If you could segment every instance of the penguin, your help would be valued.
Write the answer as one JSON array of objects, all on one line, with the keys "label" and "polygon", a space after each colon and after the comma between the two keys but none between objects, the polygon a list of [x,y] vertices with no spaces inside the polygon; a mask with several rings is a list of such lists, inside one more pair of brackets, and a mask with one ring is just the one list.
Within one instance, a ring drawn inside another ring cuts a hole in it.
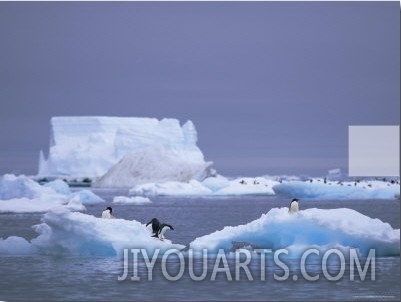
[{"label": "penguin", "polygon": [[157,236],[151,236],[154,237],[158,238],[163,241],[165,239],[164,235],[167,230],[174,230],[174,229],[171,225],[163,223],[161,224],[160,225],[158,231],[156,235]]},{"label": "penguin", "polygon": [[299,199],[295,198],[293,198],[290,204],[289,211],[290,215],[291,214],[295,213],[299,211],[299,207],[298,203]]},{"label": "penguin", "polygon": [[101,217],[106,219],[110,219],[115,217],[112,214],[112,209],[111,207],[107,207],[102,213],[102,216]]},{"label": "penguin", "polygon": [[153,218],[151,221],[146,224],[146,227],[150,225],[151,223],[152,227],[152,234],[153,232],[152,236],[157,237],[157,233],[159,229],[160,223],[158,219],[157,218]]}]

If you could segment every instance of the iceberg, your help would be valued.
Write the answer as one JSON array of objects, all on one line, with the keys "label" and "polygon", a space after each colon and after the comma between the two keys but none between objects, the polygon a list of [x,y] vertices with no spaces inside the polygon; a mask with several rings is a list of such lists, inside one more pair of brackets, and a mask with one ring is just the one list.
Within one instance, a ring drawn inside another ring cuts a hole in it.
[{"label": "iceberg", "polygon": [[48,183],[43,186],[24,175],[17,176],[9,174],[0,177],[0,213],[35,213],[46,212],[55,207],[65,207],[72,210],[79,211],[86,211],[85,205],[87,205],[106,202],[104,200],[89,190],[81,190],[73,193],[65,182],[60,180],[56,180]]},{"label": "iceberg", "polygon": [[120,196],[115,196],[113,199],[113,203],[118,204],[125,204],[129,205],[131,204],[140,205],[152,203],[150,199],[146,197],[136,196],[132,197]]},{"label": "iceberg", "polygon": [[[202,179],[211,173],[211,162],[205,162],[203,154],[197,145],[197,133],[195,127],[191,121],[187,121],[182,127],[177,119],[133,118],[125,117],[83,116],[81,117],[55,117],[51,118],[50,148],[47,160],[40,152],[39,169],[38,176],[50,176],[85,177],[97,178],[103,176],[97,185],[114,187],[132,185],[155,179],[153,182],[172,177],[168,180],[189,180],[189,178]],[[124,176],[124,184],[118,177],[118,173]],[[169,174],[165,171],[168,166],[173,171]],[[150,168],[155,169],[149,172]],[[140,159],[135,157],[140,155]],[[174,175],[179,177],[174,179]]]},{"label": "iceberg", "polygon": [[[59,206],[68,205],[69,201],[65,197],[51,198],[38,198],[30,199],[23,197],[25,198],[17,198],[6,200],[0,200],[0,213],[40,213],[49,211],[52,208]],[[73,203],[69,204],[70,209],[73,207]],[[74,208],[77,209],[76,204],[75,204]]]},{"label": "iceberg", "polygon": [[290,255],[299,256],[299,252],[311,247],[323,249],[337,248],[344,249],[354,248],[358,250],[360,255],[366,256],[370,249],[376,249],[376,256],[400,256],[400,229],[393,229],[389,224],[377,219],[373,219],[354,210],[345,208],[333,209],[328,210],[315,208],[303,210],[295,214],[288,214],[288,208],[273,208],[267,214],[263,214],[260,218],[244,225],[236,226],[227,226],[222,230],[197,238],[190,244],[190,248],[199,251],[203,249],[208,249],[209,253],[217,253],[219,249],[230,251],[242,246],[249,246],[255,249],[270,249],[274,251],[280,249],[287,249]]},{"label": "iceberg", "polygon": [[0,213],[8,213],[15,212],[19,213],[38,212],[47,212],[50,208],[68,203],[66,196],[59,194],[49,186],[45,187],[32,180],[26,176],[23,175],[17,176],[11,174],[7,174],[0,177]]},{"label": "iceberg", "polygon": [[91,191],[89,190],[84,189],[76,192],[69,195],[70,199],[75,197],[78,196],[82,203],[82,204],[87,205],[92,205],[96,204],[103,203],[106,201]]},{"label": "iceberg", "polygon": [[68,184],[65,181],[58,179],[55,180],[44,184],[43,187],[47,187],[50,188],[57,193],[63,195],[67,196],[71,194],[72,193],[70,189]]},{"label": "iceberg", "polygon": [[8,200],[16,198],[24,198],[31,199],[38,198],[45,195],[54,195],[58,194],[49,186],[44,187],[39,184],[31,179],[24,175],[17,176],[12,174],[6,174],[0,177],[0,200]]},{"label": "iceberg", "polygon": [[150,183],[136,186],[128,191],[130,195],[136,195],[149,197],[158,196],[178,196],[182,197],[187,196],[187,197],[196,196],[204,196],[211,195],[213,192],[201,184],[201,182],[194,180],[192,180],[187,183],[183,182],[171,181],[163,183]]},{"label": "iceberg", "polygon": [[180,157],[173,151],[158,146],[144,151],[134,152],[125,155],[122,160],[108,170],[108,172],[95,182],[93,187],[118,187],[127,188],[152,182],[159,183],[170,181],[183,182],[187,182],[193,179],[201,180],[211,174],[210,167],[211,163],[207,163],[202,161],[195,161]]},{"label": "iceberg", "polygon": [[162,183],[147,183],[142,185],[138,185],[128,191],[130,195],[149,196],[179,196],[181,197],[208,196],[265,196],[274,195],[273,186],[279,182],[261,177],[252,178],[248,177],[234,179],[230,180],[220,175],[217,175],[213,177],[209,177],[200,182],[196,180],[191,180],[188,182],[184,182],[170,181]]},{"label": "iceberg", "polygon": [[60,256],[123,256],[123,248],[137,248],[146,249],[148,253],[153,253],[155,249],[159,249],[163,251],[170,249],[182,250],[185,245],[174,244],[169,240],[165,239],[164,241],[151,237],[151,234],[144,224],[134,220],[131,221],[122,219],[104,219],[77,212],[72,212],[64,208],[54,208],[44,215],[42,219],[42,223],[34,226],[35,231],[40,234],[29,242],[25,239],[21,237],[12,236],[5,239],[0,239],[0,254],[24,255],[33,253],[40,254]]},{"label": "iceberg", "polygon": [[303,181],[295,181],[287,182],[275,185],[273,189],[276,195],[281,195],[287,197],[294,197],[308,199],[393,199],[400,195],[400,185],[397,183],[392,183],[380,181],[372,181],[354,182],[346,181],[342,182],[340,181],[336,182],[330,181],[325,182],[312,179],[311,181],[301,182]]},{"label": "iceberg", "polygon": [[232,180],[228,180],[225,182],[221,178],[209,178],[202,181],[203,185],[207,187],[213,191],[213,195],[234,196],[241,196],[248,195],[246,196],[271,195],[275,195],[273,188],[274,185],[278,184],[278,182],[273,180],[261,177],[252,178],[250,177],[237,178]]}]

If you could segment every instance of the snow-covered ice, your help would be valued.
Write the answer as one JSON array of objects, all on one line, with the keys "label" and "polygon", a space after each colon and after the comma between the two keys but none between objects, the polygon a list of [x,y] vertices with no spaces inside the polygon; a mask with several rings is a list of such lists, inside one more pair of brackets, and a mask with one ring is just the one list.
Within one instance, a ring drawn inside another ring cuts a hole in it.
[{"label": "snow-covered ice", "polygon": [[94,204],[103,203],[106,201],[104,200],[91,191],[87,189],[83,189],[71,194],[70,197],[71,198],[76,197],[74,196],[79,196],[82,203],[82,204],[86,205],[90,205]]},{"label": "snow-covered ice", "polygon": [[147,184],[139,185],[129,190],[129,195],[152,196],[204,196],[211,195],[212,191],[202,185],[199,181],[192,180],[187,183],[183,182],[171,181],[163,183],[151,183]]},{"label": "snow-covered ice", "polygon": [[146,249],[149,254],[153,253],[158,247],[162,251],[169,249],[175,249],[179,250],[184,249],[185,245],[173,244],[168,238],[163,241],[151,237],[151,234],[144,224],[134,220],[131,221],[122,219],[104,219],[89,215],[77,212],[72,212],[64,208],[54,208],[44,215],[41,224],[34,226],[35,230],[39,235],[30,241],[20,237],[12,236],[5,239],[0,239],[0,254],[24,255],[35,253],[50,255],[65,256],[122,256],[124,248],[141,248]]},{"label": "snow-covered ice", "polygon": [[[205,162],[203,154],[197,145],[197,133],[195,127],[191,121],[187,121],[182,127],[177,119],[168,119],[117,117],[87,116],[80,117],[51,117],[51,136],[49,154],[47,160],[41,151],[38,175],[43,176],[100,177],[109,172],[98,185],[111,186],[121,186],[121,179],[116,179],[116,172],[126,173],[129,168],[134,172],[129,177],[135,179],[141,179],[141,174],[146,175],[145,179],[153,176],[157,182],[160,176],[156,173],[163,173],[159,168],[149,173],[146,166],[139,161],[132,163],[126,167],[117,164],[129,153],[142,154],[142,160],[147,164],[152,163],[152,168],[156,168],[157,158],[162,155],[171,162],[159,162],[162,167],[169,166],[173,170],[179,168],[172,166],[176,164],[194,166],[189,168],[193,173],[192,177],[206,177],[210,172],[209,168],[212,163]],[[124,158],[125,163],[132,158]],[[173,154],[176,161],[170,160]],[[109,171],[114,165],[117,165],[113,170]]]},{"label": "snow-covered ice", "polygon": [[231,180],[229,180],[225,183],[217,178],[214,180],[213,178],[209,178],[202,182],[202,184],[212,190],[214,195],[225,195],[229,196],[242,195],[274,195],[273,186],[278,183],[277,181],[261,177],[252,178],[250,177],[244,177],[242,178],[238,178]]},{"label": "snow-covered ice", "polygon": [[276,185],[272,188],[276,194],[291,198],[293,197],[311,199],[389,199],[393,199],[400,195],[400,185],[396,183],[385,182],[381,181],[363,181],[359,182],[343,181],[344,182],[339,181],[335,182],[331,181],[324,182],[323,180],[312,179],[312,181],[297,181],[285,182]]},{"label": "snow-covered ice", "polygon": [[56,193],[68,196],[69,195],[72,193],[70,189],[68,184],[64,181],[60,179],[56,179],[56,180],[48,182],[43,185],[43,187],[48,187],[54,190]]},{"label": "snow-covered ice", "polygon": [[130,205],[132,204],[139,205],[152,203],[152,202],[149,198],[140,196],[126,197],[128,196],[115,196],[113,199],[113,203],[118,204],[125,204]]},{"label": "snow-covered ice", "polygon": [[248,224],[237,226],[227,226],[222,230],[197,238],[190,244],[190,248],[200,251],[205,248],[210,252],[216,252],[220,249],[231,251],[240,245],[263,249],[272,249],[273,251],[284,248],[297,257],[300,251],[313,247],[323,250],[334,248],[348,249],[353,248],[358,249],[360,255],[366,256],[372,248],[376,249],[376,256],[398,256],[400,252],[400,230],[394,228],[378,219],[373,219],[351,209],[343,208],[329,210],[313,208],[300,211],[295,214],[288,214],[288,208],[273,208],[266,214]]},{"label": "snow-covered ice", "polygon": [[89,190],[80,190],[73,193],[65,182],[60,180],[56,180],[48,183],[42,186],[30,178],[24,175],[16,176],[11,174],[7,174],[0,177],[0,213],[18,213],[41,212],[46,212],[55,207],[66,207],[71,210],[82,211],[86,210],[85,205],[100,203],[105,201]]},{"label": "snow-covered ice", "polygon": [[21,175],[17,176],[12,174],[6,174],[0,177],[0,200],[8,200],[16,198],[25,198],[32,199],[41,197],[45,195],[50,196],[57,195],[57,192],[49,186],[42,186],[25,175]]},{"label": "snow-covered ice", "polygon": [[207,163],[202,161],[194,161],[187,158],[180,157],[173,151],[160,146],[158,146],[142,151],[127,153],[120,162],[113,166],[99,179],[94,184],[95,187],[120,187],[127,188],[152,182],[157,183],[161,183],[169,181],[186,182],[193,179],[202,180],[212,173],[210,169],[211,163]]},{"label": "snow-covered ice", "polygon": [[247,177],[234,179],[230,180],[218,174],[216,177],[209,177],[201,182],[194,180],[187,182],[170,181],[162,183],[149,183],[135,186],[129,191],[131,195],[150,196],[186,196],[190,197],[197,196],[245,196],[270,195],[274,195],[273,186],[278,183],[277,181],[260,177],[253,178]]},{"label": "snow-covered ice", "polygon": [[344,181],[327,181],[317,178],[306,181],[294,180],[288,180],[282,181],[281,177],[246,177],[230,179],[220,175],[213,177],[209,177],[202,181],[192,180],[185,182],[170,181],[158,183],[147,183],[135,186],[129,191],[131,195],[150,196],[187,196],[191,197],[196,196],[260,196],[279,195],[287,198],[322,199],[336,199],[340,200],[349,199],[390,199],[399,198],[400,194],[400,187],[399,183],[395,182],[394,183],[375,180],[366,180],[358,182]]},{"label": "snow-covered ice", "polygon": [[[322,252],[335,248],[345,251],[355,248],[360,256],[367,256],[370,249],[375,249],[376,256],[399,256],[400,250],[400,230],[394,228],[378,219],[371,218],[351,209],[343,208],[326,210],[314,208],[300,211],[295,214],[288,214],[288,208],[273,208],[267,214],[263,214],[260,218],[244,225],[234,226],[227,226],[222,230],[197,238],[191,242],[189,247],[197,254],[206,248],[209,254],[217,253],[220,248],[228,252],[241,248],[268,249],[275,251],[279,249],[287,249],[290,257],[299,257],[307,248],[315,248]],[[184,245],[173,243],[169,240],[161,241],[150,236],[151,232],[145,225],[135,220],[113,219],[105,219],[77,212],[72,212],[65,208],[58,207],[52,209],[44,215],[41,224],[34,226],[35,231],[40,235],[30,241],[20,237],[12,236],[4,239],[0,238],[0,254],[26,255],[34,253],[55,255],[94,256],[121,256],[123,248],[144,248],[151,254],[157,247],[164,251],[171,249],[183,250]]]}]

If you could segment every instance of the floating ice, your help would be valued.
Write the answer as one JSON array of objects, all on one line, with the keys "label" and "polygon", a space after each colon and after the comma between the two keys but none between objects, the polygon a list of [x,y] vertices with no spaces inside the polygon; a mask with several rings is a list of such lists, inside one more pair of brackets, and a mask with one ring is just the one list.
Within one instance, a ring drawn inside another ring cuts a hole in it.
[{"label": "floating ice", "polygon": [[69,195],[72,193],[67,183],[66,182],[59,179],[56,179],[56,180],[46,183],[42,186],[47,187],[48,187],[54,190],[56,193],[64,195]]},{"label": "floating ice", "polygon": [[173,181],[161,183],[150,183],[136,186],[129,191],[131,195],[154,196],[233,196],[256,195],[274,195],[273,186],[279,182],[257,177],[259,178],[240,178],[231,180],[219,175],[215,177],[209,177],[201,182],[194,180],[187,182],[175,182]]},{"label": "floating ice", "polygon": [[378,181],[349,182],[337,182],[327,181],[325,184],[323,180],[318,181],[312,178],[312,182],[308,181],[304,182],[300,181],[285,182],[274,186],[273,189],[276,194],[288,197],[318,199],[393,199],[400,194],[400,184]]},{"label": "floating ice", "polygon": [[31,240],[31,245],[41,253],[55,255],[96,256],[121,256],[124,248],[144,248],[151,254],[157,247],[162,250],[173,249],[182,249],[186,246],[171,243],[168,239],[163,241],[151,237],[151,234],[144,224],[134,220],[131,221],[122,219],[104,219],[85,214],[58,208],[47,213],[43,217],[43,223],[35,226],[35,230],[41,235]]},{"label": "floating ice", "polygon": [[123,196],[115,196],[113,199],[113,203],[120,204],[134,204],[139,205],[151,203],[151,201],[149,198],[140,196],[129,197]]},{"label": "floating ice", "polygon": [[35,253],[50,255],[65,256],[122,256],[124,248],[142,248],[147,250],[149,254],[158,248],[162,251],[169,249],[175,249],[180,250],[184,248],[184,245],[174,244],[169,240],[165,239],[164,241],[151,237],[150,231],[142,224],[137,221],[130,221],[122,219],[103,219],[81,213],[68,211],[67,209],[59,207],[60,208],[54,208],[43,216],[42,223],[33,227],[40,235],[29,242],[25,239],[21,237],[12,236],[5,239],[0,238],[0,255],[25,255]]},{"label": "floating ice", "polygon": [[70,197],[70,198],[74,198],[75,196],[79,196],[82,203],[82,204],[87,205],[97,204],[100,203],[104,203],[105,201],[97,195],[91,191],[86,189],[84,189],[71,194]]},{"label": "floating ice", "polygon": [[[209,167],[212,163],[206,163],[201,150],[196,146],[197,134],[193,124],[190,120],[181,127],[177,119],[164,119],[160,120],[148,118],[109,117],[89,116],[83,117],[52,117],[51,122],[51,139],[48,159],[46,160],[41,151],[38,175],[44,176],[99,177],[105,174],[109,169],[115,165],[127,154],[142,152],[145,161],[156,164],[155,158],[150,158],[152,154],[146,155],[147,150],[159,147],[168,153],[167,158],[174,154],[177,161],[170,164],[184,163],[198,164],[198,169]],[[121,186],[121,179],[115,179],[117,170],[125,170],[119,166],[110,175],[108,181],[105,176],[99,185],[116,186]],[[139,162],[130,165],[137,174],[129,176],[131,178],[140,178],[142,174],[149,176],[145,167]],[[160,167],[168,165],[159,160]],[[209,171],[203,171],[206,177]],[[154,173],[160,172],[158,168]]]},{"label": "floating ice", "polygon": [[37,213],[46,212],[51,209],[51,208],[68,204],[68,199],[64,197],[60,196],[61,197],[48,199],[46,198],[36,198],[32,199],[24,198],[18,198],[6,200],[0,200],[0,213]]},{"label": "floating ice", "polygon": [[400,229],[395,229],[378,219],[373,219],[353,210],[344,208],[327,210],[314,208],[300,211],[295,214],[288,214],[288,208],[274,208],[260,218],[247,224],[233,227],[227,226],[222,230],[196,239],[190,244],[190,248],[197,250],[208,249],[209,252],[217,252],[219,248],[229,251],[241,246],[251,246],[255,248],[277,250],[283,248],[288,249],[290,254],[313,247],[319,247],[324,249],[337,248],[356,248],[362,256],[366,256],[372,248],[376,249],[376,256],[398,256],[400,252]]},{"label": "floating ice", "polygon": [[47,212],[50,208],[68,203],[68,199],[64,196],[56,193],[51,187],[44,187],[24,175],[17,176],[10,174],[0,177],[0,213],[15,212],[21,213],[34,212]]},{"label": "floating ice", "polygon": [[202,185],[199,181],[192,180],[187,183],[173,181],[162,183],[151,183],[137,186],[128,191],[130,195],[153,196],[188,196],[211,195],[212,191]]},{"label": "floating ice", "polygon": [[55,207],[62,206],[75,211],[86,211],[85,205],[99,203],[105,201],[89,190],[82,190],[72,193],[67,185],[64,181],[58,180],[48,183],[42,186],[26,176],[5,175],[0,178],[0,213],[13,213],[46,212]]},{"label": "floating ice", "polygon": [[26,198],[31,199],[40,197],[44,195],[54,195],[57,193],[51,188],[42,186],[36,182],[24,175],[16,176],[12,174],[7,174],[0,177],[0,200],[7,200],[17,198]]},{"label": "floating ice", "polygon": [[[215,190],[213,191],[214,195],[274,195],[273,186],[279,182],[273,181],[265,178],[259,177],[253,178],[247,177],[239,178],[229,181],[223,186],[216,186],[215,183],[205,180],[202,184],[213,190],[213,187]],[[217,181],[221,185],[222,181]],[[210,177],[209,180],[213,180]]]}]

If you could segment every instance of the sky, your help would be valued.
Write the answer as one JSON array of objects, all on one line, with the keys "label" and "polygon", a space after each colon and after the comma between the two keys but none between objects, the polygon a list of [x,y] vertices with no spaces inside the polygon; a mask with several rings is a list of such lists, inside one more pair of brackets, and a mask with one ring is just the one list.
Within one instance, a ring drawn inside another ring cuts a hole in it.
[{"label": "sky", "polygon": [[177,118],[182,123],[192,120],[198,132],[198,144],[208,161],[212,161],[218,173],[229,176],[253,176],[269,174],[310,175],[324,176],[329,169],[339,168],[346,173],[348,168],[348,125],[400,125],[400,2],[110,2],[0,2],[0,174],[8,173],[33,175],[38,172],[39,150],[49,150],[50,120],[51,116],[83,116],[87,115]]}]

